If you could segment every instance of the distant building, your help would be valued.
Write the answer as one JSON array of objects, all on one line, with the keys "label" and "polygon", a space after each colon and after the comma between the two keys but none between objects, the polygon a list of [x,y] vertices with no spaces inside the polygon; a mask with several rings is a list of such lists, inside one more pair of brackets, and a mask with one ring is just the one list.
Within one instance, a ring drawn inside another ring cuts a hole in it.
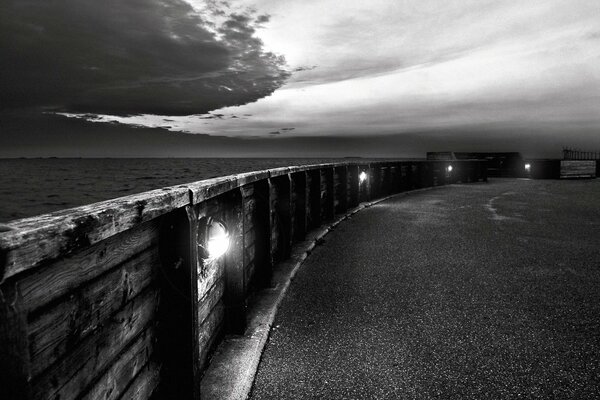
[{"label": "distant building", "polygon": [[445,161],[456,160],[479,159],[484,159],[488,161],[488,176],[505,177],[509,177],[522,176],[524,173],[523,169],[524,161],[521,153],[517,152],[427,152],[427,160],[440,160]]}]

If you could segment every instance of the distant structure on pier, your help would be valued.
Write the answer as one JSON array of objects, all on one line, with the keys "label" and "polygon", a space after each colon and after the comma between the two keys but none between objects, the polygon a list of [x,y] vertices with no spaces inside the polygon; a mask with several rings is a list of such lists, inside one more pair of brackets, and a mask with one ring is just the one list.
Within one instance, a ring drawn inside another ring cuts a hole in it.
[{"label": "distant structure on pier", "polygon": [[511,177],[523,175],[523,169],[524,161],[521,153],[517,152],[453,152],[447,151],[445,152],[427,152],[427,160],[449,161],[454,160],[485,159],[488,166],[487,170],[488,176],[503,177]]},{"label": "distant structure on pier", "polygon": [[600,160],[600,152],[594,151],[584,151],[567,147],[564,147],[562,151],[563,153],[563,160]]}]

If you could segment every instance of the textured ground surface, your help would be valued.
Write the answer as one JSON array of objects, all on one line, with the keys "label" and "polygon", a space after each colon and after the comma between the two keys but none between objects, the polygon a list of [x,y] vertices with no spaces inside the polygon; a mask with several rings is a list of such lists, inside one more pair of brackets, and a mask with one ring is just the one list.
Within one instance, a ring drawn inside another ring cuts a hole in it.
[{"label": "textured ground surface", "polygon": [[384,202],[360,212],[326,236],[326,243],[316,248],[297,275],[279,311],[257,375],[252,395],[254,399],[320,398],[335,399],[411,398],[478,399],[515,398],[600,398],[600,181],[556,181],[492,180],[489,184],[457,185]]}]

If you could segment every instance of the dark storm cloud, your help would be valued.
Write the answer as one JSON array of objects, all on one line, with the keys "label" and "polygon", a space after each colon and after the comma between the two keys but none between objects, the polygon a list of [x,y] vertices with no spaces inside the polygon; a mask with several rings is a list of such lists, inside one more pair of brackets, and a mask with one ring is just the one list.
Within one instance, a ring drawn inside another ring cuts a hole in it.
[{"label": "dark storm cloud", "polygon": [[2,0],[0,7],[0,108],[42,107],[53,110],[124,115],[140,113],[179,115],[202,113],[225,106],[244,104],[268,95],[280,86],[290,74],[283,69],[284,59],[264,50],[262,42],[254,36],[257,24],[267,22],[268,16],[255,16],[251,13],[229,14],[219,26],[201,18],[189,4],[180,0],[70,0],[48,1],[26,0]]}]

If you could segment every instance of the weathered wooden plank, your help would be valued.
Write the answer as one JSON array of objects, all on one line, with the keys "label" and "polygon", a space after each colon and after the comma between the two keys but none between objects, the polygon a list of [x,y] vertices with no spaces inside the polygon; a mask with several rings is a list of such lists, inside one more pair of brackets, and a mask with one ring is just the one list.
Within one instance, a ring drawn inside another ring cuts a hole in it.
[{"label": "weathered wooden plank", "polygon": [[225,314],[225,307],[222,301],[216,305],[200,327],[198,342],[198,348],[199,350],[198,357],[200,365],[204,366],[215,342],[217,337],[221,335]]},{"label": "weathered wooden plank", "polygon": [[219,302],[223,301],[223,297],[225,289],[225,284],[224,280],[219,280],[213,285],[202,299],[198,304],[197,315],[198,313],[198,324],[202,325],[206,319],[210,314],[214,308]]},{"label": "weathered wooden plank", "polygon": [[592,178],[596,176],[596,161],[572,160],[561,160],[560,165],[560,178]]},{"label": "weathered wooden plank", "polygon": [[112,365],[102,375],[80,398],[82,400],[94,400],[98,399],[109,400],[117,400],[134,381],[139,372],[147,365],[154,350],[154,346],[156,338],[156,333],[154,327],[150,327],[141,333],[125,351],[121,353]]},{"label": "weathered wooden plank", "polygon": [[4,255],[4,266],[0,265],[0,281],[3,281],[19,273],[36,267],[51,260],[64,257],[78,250],[87,249],[92,245],[183,206],[189,202],[189,193],[186,187],[171,187],[76,208],[14,221],[9,224],[12,230],[0,233],[0,247]]},{"label": "weathered wooden plank", "polygon": [[192,198],[192,204],[196,204],[223,194],[227,192],[240,187],[270,177],[270,170],[265,170],[221,177],[201,181],[188,184],[187,187],[190,189]]},{"label": "weathered wooden plank", "polygon": [[129,231],[87,248],[51,265],[38,269],[26,275],[16,283],[21,294],[22,307],[26,310],[33,310],[63,295],[102,274],[119,264],[144,250],[157,245],[159,234],[158,220],[139,225]]},{"label": "weathered wooden plank", "polygon": [[220,260],[216,260],[209,263],[207,270],[206,276],[198,278],[198,301],[199,303],[213,285],[214,286],[216,282],[223,279],[225,271],[223,262]]},{"label": "weathered wooden plank", "polygon": [[74,347],[71,352],[54,364],[33,381],[33,395],[35,399],[58,398],[65,400],[75,399],[98,375],[103,370],[111,364],[118,353],[134,338],[154,320],[156,309],[158,305],[158,289],[149,289],[137,297],[116,314],[93,335],[89,336]]},{"label": "weathered wooden plank", "polygon": [[160,379],[160,374],[161,368],[159,363],[150,361],[136,377],[127,390],[120,398],[124,400],[145,400],[150,398],[158,386]]},{"label": "weathered wooden plank", "polygon": [[80,287],[64,301],[53,305],[50,309],[45,308],[29,317],[29,350],[32,363],[32,374],[34,377],[68,351],[70,347],[98,329],[110,315],[117,311],[151,284],[160,266],[158,248],[151,248],[113,271],[88,285]]}]

